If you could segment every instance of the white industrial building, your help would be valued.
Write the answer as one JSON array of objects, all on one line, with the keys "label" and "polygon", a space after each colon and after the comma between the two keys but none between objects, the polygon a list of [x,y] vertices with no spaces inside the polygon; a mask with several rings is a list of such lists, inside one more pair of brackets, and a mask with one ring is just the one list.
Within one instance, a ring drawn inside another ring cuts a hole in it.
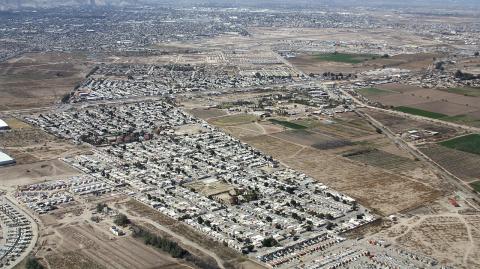
[{"label": "white industrial building", "polygon": [[2,130],[6,130],[10,129],[9,125],[4,121],[1,119],[0,120],[0,131]]},{"label": "white industrial building", "polygon": [[0,151],[0,166],[4,166],[14,164],[16,163],[16,161],[8,155]]}]

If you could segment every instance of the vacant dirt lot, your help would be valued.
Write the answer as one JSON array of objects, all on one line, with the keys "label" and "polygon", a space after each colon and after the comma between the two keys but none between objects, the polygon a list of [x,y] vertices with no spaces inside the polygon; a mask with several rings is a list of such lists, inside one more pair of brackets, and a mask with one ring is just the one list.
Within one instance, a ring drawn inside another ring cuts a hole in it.
[{"label": "vacant dirt lot", "polygon": [[[39,249],[36,255],[48,268],[75,269],[131,268],[170,268],[174,269],[191,268],[185,261],[172,258],[170,255],[145,244],[140,240],[132,237],[128,227],[122,229],[128,234],[121,236],[115,236],[109,230],[113,223],[113,218],[117,213],[113,208],[107,213],[97,213],[95,208],[96,202],[105,202],[109,203],[124,199],[121,195],[104,197],[94,197],[96,201],[87,201],[80,197],[76,197],[76,201],[62,206],[48,214],[40,215],[40,226]],[[98,221],[93,221],[92,216],[98,217]]]},{"label": "vacant dirt lot", "polygon": [[480,166],[480,156],[470,153],[448,148],[440,145],[433,144],[431,145],[427,145],[419,149],[426,155],[453,174],[459,178],[466,182],[472,182],[480,179],[480,169],[478,169]]},{"label": "vacant dirt lot", "polygon": [[480,253],[480,217],[478,214],[470,215],[464,215],[453,213],[444,213],[436,215],[429,215],[414,217],[406,220],[381,233],[402,247],[431,256],[443,264],[453,265],[456,268],[478,268],[480,265],[479,261]]},{"label": "vacant dirt lot", "polygon": [[85,55],[79,54],[57,53],[29,53],[0,64],[0,111],[4,110],[21,109],[39,107],[50,105],[60,100],[64,94],[68,92],[80,81],[81,81],[92,66],[87,59]]},{"label": "vacant dirt lot", "polygon": [[196,109],[187,110],[188,112],[196,117],[200,118],[204,120],[207,120],[213,117],[217,117],[224,116],[227,114],[225,111],[219,109],[213,108],[205,109],[207,108],[194,108]]},{"label": "vacant dirt lot", "polygon": [[366,95],[370,99],[381,103],[384,105],[396,107],[401,106],[406,106],[443,114],[450,116],[463,115],[467,114],[474,118],[480,119],[476,114],[480,108],[479,97],[466,96],[447,92],[435,89],[427,89],[419,88],[414,86],[397,84],[376,85],[376,88],[385,90],[394,91],[391,93]]},{"label": "vacant dirt lot", "polygon": [[388,58],[382,58],[372,59],[359,64],[354,64],[335,62],[329,62],[318,60],[313,54],[301,54],[296,57],[288,59],[290,63],[301,70],[305,73],[323,74],[325,72],[342,73],[346,74],[351,73],[357,73],[377,69],[384,67],[405,69],[418,71],[426,68],[433,63],[433,58],[436,56],[432,54],[422,54],[398,55]]},{"label": "vacant dirt lot", "polygon": [[59,160],[53,160],[49,161],[45,161],[28,164],[24,164],[5,167],[0,168],[0,185],[5,186],[12,186],[23,185],[41,182],[81,174],[78,170],[72,168],[66,164]]},{"label": "vacant dirt lot", "polygon": [[185,268],[189,268],[181,265],[174,259],[162,254],[138,240],[128,237],[122,237],[109,240],[109,236],[104,234],[104,231],[97,230],[95,227],[87,225],[78,225],[62,228],[59,232],[63,239],[60,247],[63,251],[67,250],[79,252],[98,264],[102,265],[107,268]]},{"label": "vacant dirt lot", "polygon": [[217,126],[233,126],[237,125],[250,123],[255,122],[258,118],[257,116],[250,114],[242,113],[238,113],[240,114],[234,114],[222,116],[210,119],[209,122],[210,123]]},{"label": "vacant dirt lot", "polygon": [[[247,268],[258,269],[265,268],[250,261],[238,253],[228,248],[226,248],[221,244],[210,239],[184,224],[178,222],[145,205],[133,200],[129,200],[128,202],[119,204],[119,206],[127,208],[128,213],[134,217],[147,218],[177,234],[192,242],[201,246],[201,248],[214,252],[223,262],[224,268]],[[201,254],[198,249],[196,251],[193,246],[190,246],[186,243],[184,243],[188,250],[196,253]]]}]

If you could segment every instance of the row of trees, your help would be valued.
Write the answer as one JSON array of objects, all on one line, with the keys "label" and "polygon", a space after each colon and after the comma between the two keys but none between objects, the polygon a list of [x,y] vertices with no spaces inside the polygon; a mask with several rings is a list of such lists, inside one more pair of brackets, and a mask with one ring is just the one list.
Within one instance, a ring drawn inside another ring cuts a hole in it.
[{"label": "row of trees", "polygon": [[164,251],[168,253],[175,258],[183,258],[190,254],[189,252],[181,247],[175,242],[172,241],[153,234],[139,226],[135,226],[133,229],[133,236],[142,238],[145,244],[151,245]]}]

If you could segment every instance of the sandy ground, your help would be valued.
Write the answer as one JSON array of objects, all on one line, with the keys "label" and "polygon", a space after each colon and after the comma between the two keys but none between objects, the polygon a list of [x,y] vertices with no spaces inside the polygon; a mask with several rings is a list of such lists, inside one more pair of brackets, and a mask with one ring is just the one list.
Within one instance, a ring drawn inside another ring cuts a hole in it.
[{"label": "sandy ground", "polygon": [[[36,256],[42,261],[47,268],[59,268],[70,269],[93,268],[97,269],[112,268],[169,268],[173,269],[192,268],[183,261],[172,258],[170,255],[145,244],[140,240],[131,237],[127,228],[123,229],[128,234],[124,236],[115,236],[109,230],[113,223],[114,210],[111,214],[101,214],[95,213],[96,200],[88,202],[78,196],[75,202],[65,205],[49,214],[41,215],[41,232]],[[109,196],[99,198],[107,202],[123,198],[119,195]],[[101,219],[98,223],[91,220],[93,213]]]},{"label": "sandy ground", "polygon": [[11,187],[19,185],[23,185],[53,180],[54,179],[63,178],[80,174],[78,170],[72,168],[60,160],[54,160],[50,161],[45,161],[29,164],[10,166],[0,168],[0,186],[7,186]]},{"label": "sandy ground", "polygon": [[435,258],[443,264],[453,265],[457,268],[478,268],[480,265],[479,261],[480,255],[480,215],[476,214],[462,214],[456,213],[444,212],[439,214],[429,214],[417,216],[410,218],[401,219],[399,223],[384,231],[377,235],[379,238],[386,238],[393,241],[401,247],[420,252]]},{"label": "sandy ground", "polygon": [[81,81],[89,70],[93,65],[84,55],[80,54],[54,53],[30,53],[0,64],[0,110],[22,109],[47,106],[59,101],[65,93],[71,91],[76,84]]}]

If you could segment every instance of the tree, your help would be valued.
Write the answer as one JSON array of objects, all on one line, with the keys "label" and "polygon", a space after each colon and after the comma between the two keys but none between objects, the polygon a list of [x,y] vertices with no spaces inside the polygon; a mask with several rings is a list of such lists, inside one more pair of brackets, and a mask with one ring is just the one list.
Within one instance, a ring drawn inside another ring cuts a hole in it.
[{"label": "tree", "polygon": [[71,97],[71,93],[67,93],[62,97],[61,102],[64,103],[68,103]]},{"label": "tree", "polygon": [[326,225],[326,229],[329,230],[334,229],[332,228],[336,225],[335,224],[329,221],[328,221]]},{"label": "tree", "polygon": [[130,222],[130,221],[127,216],[123,214],[120,214],[115,217],[114,222],[116,225],[124,227],[125,226],[129,224]]},{"label": "tree", "polygon": [[27,258],[27,260],[25,268],[28,269],[42,269],[44,268],[42,264],[39,263],[36,257],[32,256],[31,256]]},{"label": "tree", "polygon": [[103,211],[105,207],[106,207],[108,206],[104,203],[98,203],[96,206],[96,211],[99,213]]},{"label": "tree", "polygon": [[278,244],[278,243],[274,238],[270,237],[268,238],[264,238],[266,239],[262,240],[262,246],[266,247],[270,247],[277,246]]}]

